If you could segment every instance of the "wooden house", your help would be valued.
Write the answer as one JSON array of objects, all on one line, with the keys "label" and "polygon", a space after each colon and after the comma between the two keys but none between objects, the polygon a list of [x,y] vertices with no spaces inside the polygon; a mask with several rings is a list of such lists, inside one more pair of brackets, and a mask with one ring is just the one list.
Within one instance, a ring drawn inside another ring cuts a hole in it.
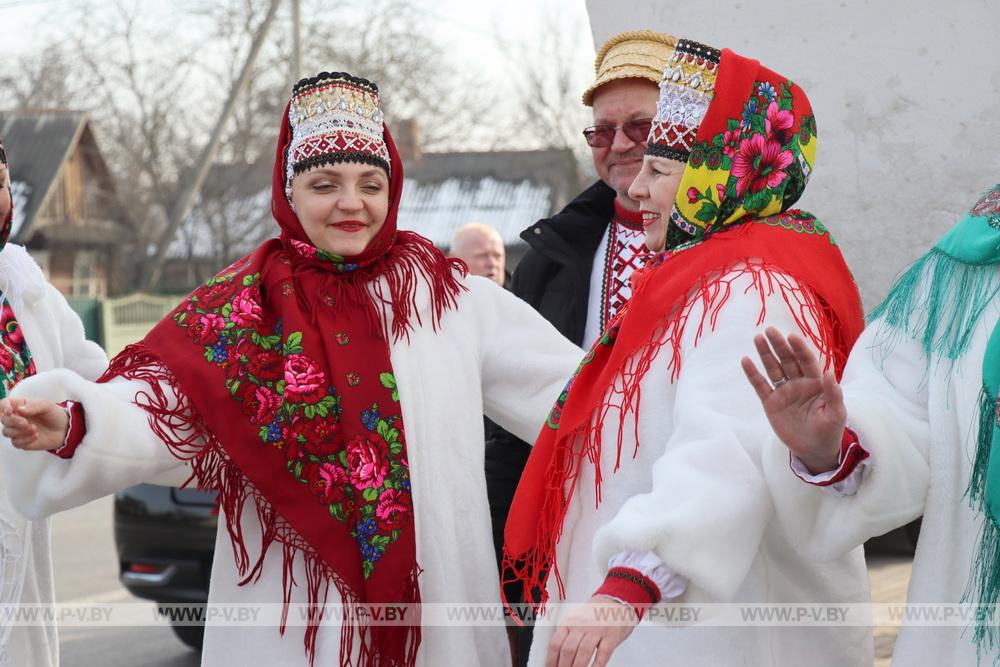
[{"label": "wooden house", "polygon": [[94,299],[116,294],[126,290],[123,262],[135,239],[134,230],[118,200],[112,176],[98,146],[91,123],[85,113],[73,111],[24,111],[0,112],[0,134],[7,148],[15,207],[15,215],[11,241],[25,246],[41,266],[50,282],[68,297]]}]

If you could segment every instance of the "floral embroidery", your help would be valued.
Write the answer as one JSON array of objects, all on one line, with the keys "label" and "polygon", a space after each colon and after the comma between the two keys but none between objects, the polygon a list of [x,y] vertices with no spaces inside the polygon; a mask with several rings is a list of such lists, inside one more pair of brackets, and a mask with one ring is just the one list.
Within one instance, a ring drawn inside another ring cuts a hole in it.
[{"label": "floral embroidery", "polygon": [[985,193],[970,210],[970,215],[978,217],[987,217],[990,225],[995,228],[1000,228],[1000,185],[995,185],[993,188]]},{"label": "floral embroidery", "polygon": [[[808,144],[816,134],[815,117],[810,114],[802,117],[798,130],[794,131],[795,120],[790,80],[782,83],[779,90],[772,83],[765,81],[757,84],[750,99],[745,102],[739,118],[730,118],[726,123],[726,129],[718,133],[710,140],[696,143],[692,148],[688,167],[727,171],[729,176],[722,182],[706,182],[686,188],[686,204],[698,207],[692,216],[705,227],[706,231],[744,215],[761,215],[778,198],[787,198],[786,190],[802,190],[811,167],[801,154],[801,146]],[[692,233],[697,233],[693,225],[687,224],[683,217],[675,213],[678,225]]]},{"label": "floral embroidery", "polygon": [[[368,434],[345,441],[341,434],[342,402],[320,366],[303,351],[301,331],[284,331],[282,320],[268,321],[261,305],[260,273],[239,277],[236,271],[208,280],[173,317],[193,342],[203,348],[204,358],[224,371],[226,388],[258,431],[261,444],[285,450],[287,472],[308,489],[316,501],[326,506],[332,519],[348,525],[359,544],[364,578],[369,578],[388,547],[399,538],[400,530],[411,516],[410,485],[400,414],[383,415],[376,403],[358,415]],[[393,373],[385,372],[378,375],[380,384],[391,391],[392,400],[398,404],[399,394]],[[362,377],[354,371],[345,375],[349,387],[360,384]],[[334,336],[341,346],[350,342],[347,334]],[[0,362],[7,347],[0,345]],[[14,336],[21,335],[14,322]]]},{"label": "floral embroidery", "polygon": [[776,91],[773,85],[769,82],[760,82],[758,86],[758,94],[770,102],[774,100],[776,95]]},{"label": "floral embroidery", "polygon": [[[400,415],[382,416],[378,404],[373,404],[371,409],[362,411],[361,420],[370,433],[367,437],[355,437],[339,455],[340,462],[347,471],[355,497],[361,503],[352,533],[358,542],[363,561],[363,575],[368,578],[387,548],[398,539],[401,528],[409,518],[412,508],[408,462],[402,456],[405,437],[400,429],[401,421]],[[393,376],[390,372],[381,376]]]},{"label": "floral embroidery", "polygon": [[34,362],[28,348],[21,328],[5,296],[0,293],[0,371],[3,375],[3,380],[0,384],[0,398],[5,398],[16,383],[28,376],[34,375],[36,371]]},{"label": "floral embroidery", "polygon": [[349,344],[350,340],[349,335],[343,332],[335,333],[335,339],[338,344],[343,346]]},{"label": "floral embroidery", "polygon": [[585,366],[594,360],[600,347],[612,346],[616,340],[620,326],[620,322],[623,318],[626,310],[621,310],[608,328],[583,358],[557,399],[546,419],[546,426],[554,430],[558,430],[563,410],[575,380]]},{"label": "floral embroidery", "polygon": [[755,222],[781,228],[799,233],[827,237],[832,245],[837,245],[834,239],[825,226],[814,215],[798,210],[791,210],[780,214],[761,219]]},{"label": "floral embroidery", "polygon": [[315,259],[332,264],[337,271],[351,271],[357,269],[359,265],[345,262],[344,257],[326,251],[304,242],[292,239],[291,244],[295,251],[301,255],[308,258]]},{"label": "floral embroidery", "polygon": [[394,375],[393,373],[386,372],[380,374],[379,379],[382,386],[391,391],[391,399],[395,402],[399,402],[399,393]]},{"label": "floral embroidery", "polygon": [[748,193],[753,196],[768,188],[777,188],[787,177],[785,170],[793,161],[792,152],[782,149],[779,142],[761,135],[755,135],[741,142],[739,153],[733,158],[732,175],[737,177],[736,195],[741,197]]}]

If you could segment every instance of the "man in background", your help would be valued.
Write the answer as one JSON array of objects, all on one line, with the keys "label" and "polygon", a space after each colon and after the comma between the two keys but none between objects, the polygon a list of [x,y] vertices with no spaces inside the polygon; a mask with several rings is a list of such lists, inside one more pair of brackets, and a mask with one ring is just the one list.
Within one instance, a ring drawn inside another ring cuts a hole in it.
[{"label": "man in background", "polygon": [[498,231],[489,225],[482,223],[474,222],[462,226],[455,232],[450,245],[449,256],[461,259],[468,265],[471,274],[485,277],[504,287],[507,282],[505,267],[505,249],[503,241]]}]

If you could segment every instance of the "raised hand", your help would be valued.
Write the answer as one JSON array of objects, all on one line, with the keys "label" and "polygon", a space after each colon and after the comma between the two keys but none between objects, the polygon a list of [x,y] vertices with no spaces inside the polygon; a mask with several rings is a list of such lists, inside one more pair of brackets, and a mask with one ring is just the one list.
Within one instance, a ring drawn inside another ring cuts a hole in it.
[{"label": "raised hand", "polygon": [[814,353],[800,336],[792,334],[786,339],[777,329],[770,327],[765,332],[766,336],[756,335],[754,340],[766,377],[758,370],[751,358],[745,357],[740,361],[747,378],[756,391],[774,432],[789,449],[795,455],[815,474],[835,469],[839,462],[840,445],[846,422],[846,412],[840,387],[831,371],[823,372]]},{"label": "raised hand", "polygon": [[7,398],[0,401],[0,422],[3,426],[2,432],[16,448],[27,450],[51,450],[59,448],[64,443],[69,423],[68,417],[64,409],[51,401],[40,399]]}]

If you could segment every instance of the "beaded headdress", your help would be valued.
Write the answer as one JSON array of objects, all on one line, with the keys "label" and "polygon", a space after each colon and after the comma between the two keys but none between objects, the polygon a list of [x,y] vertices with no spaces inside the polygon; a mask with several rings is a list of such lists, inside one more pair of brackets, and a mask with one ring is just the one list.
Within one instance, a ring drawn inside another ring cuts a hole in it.
[{"label": "beaded headdress", "polygon": [[289,123],[292,130],[292,139],[288,146],[286,190],[290,191],[292,178],[296,175],[316,166],[341,162],[362,162],[381,167],[390,175],[390,156],[384,137],[384,117],[379,105],[378,86],[371,81],[342,72],[324,73],[302,80],[294,86],[289,111]]},{"label": "beaded headdress", "polygon": [[660,94],[647,145],[646,154],[686,162],[689,156],[701,123],[713,98],[721,51],[690,40],[680,39],[668,60],[659,84]]}]

